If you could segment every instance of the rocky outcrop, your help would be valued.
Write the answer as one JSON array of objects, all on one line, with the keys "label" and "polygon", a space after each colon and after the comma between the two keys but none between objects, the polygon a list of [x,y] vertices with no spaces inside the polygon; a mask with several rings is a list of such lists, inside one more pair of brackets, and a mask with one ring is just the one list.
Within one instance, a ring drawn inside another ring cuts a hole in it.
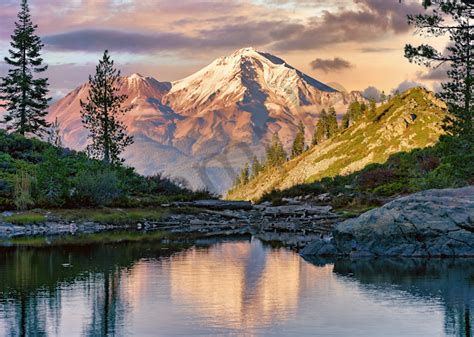
[{"label": "rocky outcrop", "polygon": [[380,208],[369,211],[356,218],[347,220],[336,225],[330,237],[316,239],[301,251],[302,256],[350,256],[354,257],[371,256],[439,257],[456,256],[474,256],[474,186],[457,189],[430,190],[397,199]]}]

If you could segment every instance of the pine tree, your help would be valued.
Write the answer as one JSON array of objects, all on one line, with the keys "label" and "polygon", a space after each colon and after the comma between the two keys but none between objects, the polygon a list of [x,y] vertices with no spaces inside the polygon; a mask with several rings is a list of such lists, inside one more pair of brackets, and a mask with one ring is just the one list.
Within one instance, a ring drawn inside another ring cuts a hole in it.
[{"label": "pine tree", "polygon": [[350,125],[351,118],[350,117],[350,109],[348,108],[347,112],[344,114],[341,123],[341,128],[342,130],[347,129]]},{"label": "pine tree", "polygon": [[123,161],[118,156],[123,152],[124,148],[133,143],[133,137],[127,135],[125,126],[120,119],[124,114],[130,111],[131,107],[122,107],[123,103],[128,99],[127,95],[118,95],[118,82],[120,78],[120,72],[114,68],[114,63],[106,50],[102,58],[96,68],[96,72],[94,76],[89,76],[89,83],[90,87],[88,95],[87,102],[80,101],[82,121],[85,127],[89,130],[90,134],[91,144],[87,146],[89,155],[95,158],[100,159],[105,163],[116,165]]},{"label": "pine tree", "polygon": [[302,154],[305,150],[305,129],[303,124],[300,120],[300,122],[298,126],[298,130],[293,143],[291,157],[294,158]]},{"label": "pine tree", "polygon": [[246,185],[250,180],[250,174],[249,165],[248,163],[244,165],[240,172],[239,184],[242,185]]},{"label": "pine tree", "polygon": [[357,101],[353,101],[349,106],[349,112],[350,124],[351,124],[356,121],[361,117],[363,110],[363,106]]},{"label": "pine tree", "polygon": [[0,98],[6,102],[0,106],[6,109],[7,113],[3,119],[7,129],[23,135],[27,133],[38,135],[46,133],[48,125],[45,119],[50,98],[47,97],[48,93],[48,78],[36,78],[33,74],[38,74],[47,70],[47,65],[44,65],[40,53],[43,45],[39,37],[35,34],[37,26],[32,23],[28,4],[26,0],[22,0],[21,7],[12,37],[11,46],[9,50],[9,57],[4,58],[7,65],[11,66],[6,76],[1,79],[0,89],[1,93]]},{"label": "pine tree", "polygon": [[252,170],[251,177],[252,179],[258,176],[263,170],[263,166],[260,162],[257,156],[254,156],[252,162]]},{"label": "pine tree", "polygon": [[266,167],[274,167],[279,166],[286,162],[287,158],[287,156],[283,146],[277,133],[273,133],[272,141],[271,146],[267,147],[266,154],[266,161],[265,163]]},{"label": "pine tree", "polygon": [[316,128],[314,132],[312,144],[314,145],[319,144],[326,139],[327,133],[327,126],[328,116],[325,109],[322,109]]},{"label": "pine tree", "polygon": [[431,7],[430,14],[409,15],[408,20],[409,24],[415,26],[418,32],[424,36],[438,36],[449,35],[450,43],[445,52],[441,53],[430,45],[425,44],[415,47],[409,44],[405,46],[405,56],[412,62],[430,67],[448,63],[450,68],[447,73],[449,81],[442,84],[441,98],[447,103],[449,112],[455,117],[447,122],[444,128],[451,134],[474,142],[473,120],[474,116],[473,109],[474,100],[472,92],[473,82],[473,57],[472,53],[474,29],[472,22],[474,15],[474,3],[470,1],[457,1],[423,0],[425,8]]},{"label": "pine tree", "polygon": [[55,122],[54,121],[51,125],[49,130],[48,143],[58,148],[62,148],[63,146],[62,138],[61,133],[62,133],[61,129],[60,124],[57,118],[56,117]]},{"label": "pine tree", "polygon": [[327,139],[331,138],[336,135],[338,131],[338,127],[337,116],[335,109],[332,107],[330,107],[327,119],[326,137]]},{"label": "pine tree", "polygon": [[384,91],[382,91],[380,97],[380,99],[381,103],[385,103],[385,102],[387,99],[387,97]]},{"label": "pine tree", "polygon": [[371,120],[372,119],[376,117],[376,103],[375,99],[370,99],[369,102],[368,116]]}]

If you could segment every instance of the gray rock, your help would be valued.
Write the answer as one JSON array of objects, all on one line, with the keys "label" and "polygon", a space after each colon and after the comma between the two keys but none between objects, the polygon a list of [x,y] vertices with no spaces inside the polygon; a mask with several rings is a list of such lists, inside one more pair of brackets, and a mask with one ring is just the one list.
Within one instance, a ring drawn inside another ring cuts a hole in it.
[{"label": "gray rock", "polygon": [[178,207],[186,206],[203,208],[219,210],[241,210],[239,209],[247,210],[251,210],[253,207],[251,203],[247,201],[238,201],[216,200],[196,200],[198,201],[186,202],[175,202],[171,204],[171,206]]},{"label": "gray rock", "polygon": [[322,194],[321,194],[317,196],[317,200],[321,202],[327,202],[331,201],[331,195],[328,193],[324,193]]},{"label": "gray rock", "polygon": [[326,240],[319,238],[317,238],[309,244],[303,248],[300,252],[302,256],[322,256],[320,257],[329,256],[335,256],[342,255],[337,249],[335,245],[333,244],[333,240]]},{"label": "gray rock", "polygon": [[367,212],[356,218],[350,219],[336,225],[333,231],[334,238],[331,242],[315,241],[302,250],[301,254],[306,256],[329,255],[372,256],[411,256],[416,257],[474,256],[474,186],[457,189],[430,190],[397,199],[381,207]]}]

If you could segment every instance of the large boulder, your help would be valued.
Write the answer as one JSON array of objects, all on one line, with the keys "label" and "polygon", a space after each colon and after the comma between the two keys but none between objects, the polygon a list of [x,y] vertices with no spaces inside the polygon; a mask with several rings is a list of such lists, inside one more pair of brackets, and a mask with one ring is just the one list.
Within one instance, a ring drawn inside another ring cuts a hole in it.
[{"label": "large boulder", "polygon": [[350,219],[336,225],[331,239],[319,239],[311,243],[300,252],[304,256],[398,256],[425,257],[474,256],[474,186],[456,189],[429,190],[397,199],[381,207],[367,212],[356,218]]}]

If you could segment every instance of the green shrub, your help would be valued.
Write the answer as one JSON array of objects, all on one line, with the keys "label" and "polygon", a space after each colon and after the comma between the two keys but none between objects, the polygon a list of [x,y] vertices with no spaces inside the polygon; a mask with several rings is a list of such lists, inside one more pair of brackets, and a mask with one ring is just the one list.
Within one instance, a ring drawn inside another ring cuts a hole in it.
[{"label": "green shrub", "polygon": [[17,175],[15,179],[14,202],[15,205],[18,210],[26,210],[33,206],[34,202],[31,195],[32,186],[32,182],[33,178],[25,171],[20,171]]},{"label": "green shrub", "polygon": [[94,172],[83,171],[79,173],[75,180],[74,188],[75,186],[74,196],[79,203],[83,206],[105,206],[110,204],[120,196],[121,192],[119,188],[119,182],[115,172],[111,170],[106,170],[102,171]]},{"label": "green shrub", "polygon": [[397,181],[389,183],[376,187],[373,191],[376,195],[385,196],[393,196],[399,194],[403,194],[409,192],[410,190],[406,183],[402,181]]}]

